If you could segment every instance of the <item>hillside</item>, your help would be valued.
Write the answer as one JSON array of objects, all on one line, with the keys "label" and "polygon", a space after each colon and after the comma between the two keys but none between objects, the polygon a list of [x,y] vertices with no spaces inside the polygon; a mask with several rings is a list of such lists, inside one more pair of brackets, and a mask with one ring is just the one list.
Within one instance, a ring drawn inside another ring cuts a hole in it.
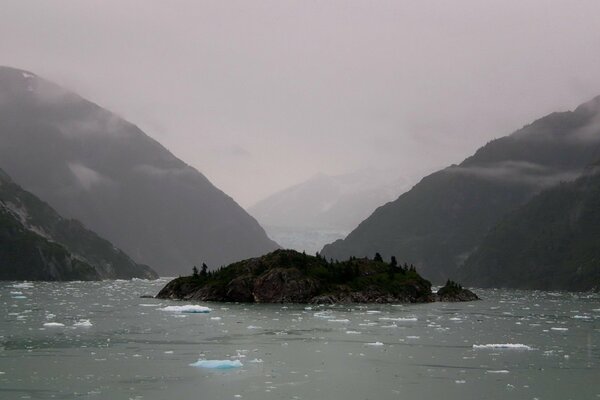
[{"label": "hillside", "polygon": [[260,254],[277,248],[257,222],[232,199],[214,186],[199,172],[180,160],[134,125],[106,110],[29,72],[0,66],[0,166],[27,190],[46,201],[63,216],[77,219],[122,249],[138,262],[151,265],[162,275],[176,275],[189,270],[191,265],[203,262],[216,266]]},{"label": "hillside", "polygon": [[600,175],[599,164],[588,169],[582,177],[573,182],[565,183],[544,191],[529,201],[526,205],[511,213],[490,231],[476,251],[470,256],[458,274],[468,284],[483,287],[501,287],[549,290],[581,290],[600,289]]},{"label": "hillside", "polygon": [[79,221],[61,218],[53,209],[30,193],[26,192],[9,178],[4,172],[0,170],[0,280],[91,280],[108,279],[155,278],[159,276],[147,266],[137,264],[124,253],[105,240],[85,228]]},{"label": "hillside", "polygon": [[396,200],[380,207],[344,239],[323,247],[322,254],[327,257],[342,259],[352,256],[361,257],[378,251],[386,257],[394,254],[416,264],[422,272],[437,283],[455,275],[458,268],[476,248],[485,234],[505,215],[522,205],[542,190],[562,182],[575,179],[585,167],[600,156],[600,123],[600,96],[568,112],[554,113],[540,119],[508,136],[490,142],[460,164],[451,166],[428,176]]}]

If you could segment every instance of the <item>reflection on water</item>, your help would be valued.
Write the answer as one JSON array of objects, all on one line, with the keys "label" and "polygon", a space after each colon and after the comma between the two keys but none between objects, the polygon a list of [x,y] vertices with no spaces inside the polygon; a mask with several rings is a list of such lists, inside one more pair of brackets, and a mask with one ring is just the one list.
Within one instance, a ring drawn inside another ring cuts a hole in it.
[{"label": "reflection on water", "polygon": [[447,399],[572,399],[600,398],[600,295],[497,290],[477,290],[483,301],[468,303],[441,303],[414,305],[358,305],[346,306],[256,305],[203,303],[210,311],[197,307],[175,307],[189,304],[142,298],[138,296],[156,293],[167,281],[138,281],[51,283],[0,283],[0,399],[67,399],[163,399],[167,398],[238,399]]}]

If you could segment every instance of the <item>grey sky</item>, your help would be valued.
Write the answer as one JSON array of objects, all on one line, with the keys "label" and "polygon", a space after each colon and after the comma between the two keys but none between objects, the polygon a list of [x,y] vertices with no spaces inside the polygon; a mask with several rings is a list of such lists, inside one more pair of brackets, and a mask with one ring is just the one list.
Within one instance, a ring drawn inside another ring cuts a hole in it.
[{"label": "grey sky", "polygon": [[198,169],[245,207],[273,192],[320,172],[336,174],[368,167],[397,168],[400,175],[457,162],[494,137],[500,137],[549,112],[570,109],[600,93],[600,1],[246,1],[48,1],[0,0],[0,64],[28,69],[65,86],[134,122],[178,156]]}]

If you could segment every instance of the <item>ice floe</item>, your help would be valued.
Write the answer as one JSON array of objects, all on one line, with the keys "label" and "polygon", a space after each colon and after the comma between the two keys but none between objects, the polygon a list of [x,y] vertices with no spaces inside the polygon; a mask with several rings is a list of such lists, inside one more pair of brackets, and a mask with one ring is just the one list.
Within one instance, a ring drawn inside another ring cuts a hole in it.
[{"label": "ice floe", "polygon": [[397,318],[387,317],[380,317],[379,320],[384,321],[404,322],[414,322],[418,320],[416,317],[407,317],[403,318],[401,317]]},{"label": "ice floe", "polygon": [[51,322],[47,322],[42,325],[45,327],[64,327],[65,325],[63,323]]},{"label": "ice floe", "polygon": [[72,325],[75,327],[89,327],[93,326],[93,325],[89,319],[80,319],[80,320]]},{"label": "ice floe", "polygon": [[211,360],[199,359],[198,361],[188,365],[195,367],[211,369],[231,369],[235,368],[244,367],[240,360]]},{"label": "ice floe", "polygon": [[365,343],[366,346],[383,346],[385,345],[381,342],[377,341],[378,342],[373,342]]},{"label": "ice floe", "polygon": [[523,344],[518,344],[506,343],[504,344],[484,344],[480,345],[476,344],[473,345],[473,349],[505,349],[526,350],[532,350],[534,349],[530,346]]},{"label": "ice floe", "polygon": [[160,310],[169,312],[188,313],[208,313],[212,311],[210,308],[198,305],[185,305],[183,306],[169,306],[161,308],[160,309]]}]

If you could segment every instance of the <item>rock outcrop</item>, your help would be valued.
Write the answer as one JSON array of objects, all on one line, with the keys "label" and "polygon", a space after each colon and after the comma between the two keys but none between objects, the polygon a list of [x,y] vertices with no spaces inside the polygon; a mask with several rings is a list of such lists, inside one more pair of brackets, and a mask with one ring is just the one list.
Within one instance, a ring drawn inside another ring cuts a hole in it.
[{"label": "rock outcrop", "polygon": [[278,250],[261,257],[247,260],[232,264],[218,271],[175,279],[167,284],[158,294],[156,298],[182,300],[192,300],[226,302],[273,303],[417,303],[430,302],[440,299],[453,301],[472,300],[466,296],[455,296],[437,297],[431,291],[431,283],[422,277],[412,268],[406,268],[386,263],[381,260],[358,259],[352,258],[345,262],[327,261],[321,257],[310,256],[291,250]]}]

